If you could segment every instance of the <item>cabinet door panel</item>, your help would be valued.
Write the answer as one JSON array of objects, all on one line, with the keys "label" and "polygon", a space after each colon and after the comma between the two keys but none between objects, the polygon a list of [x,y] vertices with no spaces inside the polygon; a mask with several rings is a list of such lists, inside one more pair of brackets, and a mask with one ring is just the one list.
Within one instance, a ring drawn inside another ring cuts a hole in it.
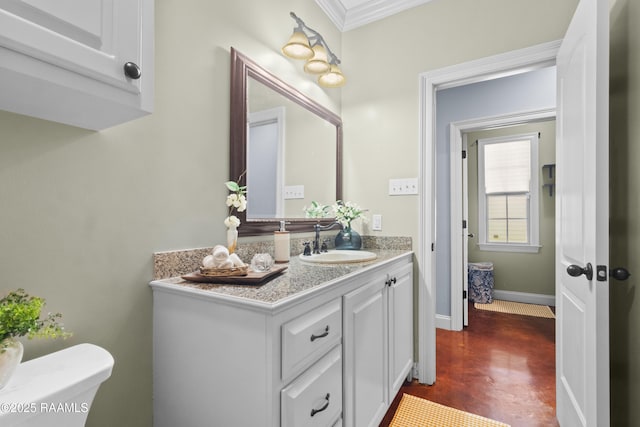
[{"label": "cabinet door panel", "polygon": [[125,90],[137,94],[140,90],[140,81],[125,78],[123,67],[126,62],[133,62],[141,66],[141,7],[140,0],[68,0],[55,2],[40,0],[0,0],[0,45],[23,53],[47,63],[57,66]]},{"label": "cabinet door panel", "polygon": [[345,426],[359,427],[364,426],[377,426],[384,415],[388,406],[387,381],[388,377],[387,358],[387,308],[386,293],[384,281],[376,281],[357,290],[344,297],[344,343],[346,347],[345,354],[345,394],[344,422]]},{"label": "cabinet door panel", "polygon": [[413,366],[413,282],[412,265],[408,265],[392,272],[391,277],[395,279],[389,288],[389,326],[390,388],[390,399],[394,398]]}]

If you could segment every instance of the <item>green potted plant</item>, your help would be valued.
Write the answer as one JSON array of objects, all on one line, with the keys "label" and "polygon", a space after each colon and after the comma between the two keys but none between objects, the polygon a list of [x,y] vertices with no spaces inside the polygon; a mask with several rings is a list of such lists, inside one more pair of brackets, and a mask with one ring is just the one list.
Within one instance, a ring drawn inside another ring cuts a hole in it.
[{"label": "green potted plant", "polygon": [[22,358],[23,352],[23,344],[15,338],[25,336],[29,339],[38,338],[66,338],[72,335],[64,329],[60,321],[62,316],[60,313],[49,313],[45,316],[40,315],[45,303],[45,299],[28,295],[22,288],[17,290],[12,291],[0,300],[0,390],[6,385]]}]

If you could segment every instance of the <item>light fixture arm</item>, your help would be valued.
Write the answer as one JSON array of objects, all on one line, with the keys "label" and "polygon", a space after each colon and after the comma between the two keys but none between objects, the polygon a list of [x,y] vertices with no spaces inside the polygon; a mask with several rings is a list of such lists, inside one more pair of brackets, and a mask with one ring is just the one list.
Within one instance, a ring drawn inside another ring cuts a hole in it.
[{"label": "light fixture arm", "polygon": [[329,63],[337,65],[340,64],[339,58],[333,53],[324,39],[320,33],[307,26],[294,12],[290,12],[290,16],[295,20],[298,26],[295,30],[301,30],[313,44],[321,44],[326,50],[330,59]]}]

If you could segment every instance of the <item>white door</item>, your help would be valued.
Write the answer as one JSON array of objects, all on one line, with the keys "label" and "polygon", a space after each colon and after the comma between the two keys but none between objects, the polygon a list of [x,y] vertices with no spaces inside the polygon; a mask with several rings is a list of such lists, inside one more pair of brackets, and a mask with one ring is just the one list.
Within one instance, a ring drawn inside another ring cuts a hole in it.
[{"label": "white door", "polygon": [[464,226],[462,236],[462,276],[463,296],[462,300],[463,308],[463,326],[468,326],[468,294],[468,264],[469,260],[468,254],[469,238],[473,236],[469,230],[470,225],[468,220],[469,216],[468,211],[468,163],[467,159],[468,155],[468,149],[467,136],[466,133],[463,137],[463,151],[464,155],[462,157],[462,198],[463,222]]},{"label": "white door", "polygon": [[604,0],[581,0],[557,55],[558,89],[557,120],[557,159],[558,163],[556,217],[556,299],[557,313],[556,336],[557,417],[561,427],[580,426],[609,427],[609,299],[607,267],[608,261],[608,30],[608,2]]},{"label": "white door", "polygon": [[450,329],[458,331],[463,329],[463,326],[468,326],[468,276],[467,272],[468,258],[469,231],[468,216],[468,193],[467,189],[468,183],[467,160],[467,135],[463,133],[458,123],[450,123],[450,198],[451,223],[450,233],[451,239],[451,256],[450,260],[451,272],[451,320]]}]

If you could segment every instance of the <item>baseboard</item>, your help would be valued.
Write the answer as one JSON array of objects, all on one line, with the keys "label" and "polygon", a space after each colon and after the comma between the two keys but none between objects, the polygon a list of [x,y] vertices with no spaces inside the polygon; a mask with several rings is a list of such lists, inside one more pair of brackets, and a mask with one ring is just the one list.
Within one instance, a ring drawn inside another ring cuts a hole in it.
[{"label": "baseboard", "polygon": [[493,298],[501,300],[525,303],[542,305],[555,306],[555,295],[536,294],[532,293],[499,290],[493,289]]},{"label": "baseboard", "polygon": [[435,318],[436,322],[436,328],[444,329],[447,330],[451,330],[451,317],[442,315],[436,314]]}]

